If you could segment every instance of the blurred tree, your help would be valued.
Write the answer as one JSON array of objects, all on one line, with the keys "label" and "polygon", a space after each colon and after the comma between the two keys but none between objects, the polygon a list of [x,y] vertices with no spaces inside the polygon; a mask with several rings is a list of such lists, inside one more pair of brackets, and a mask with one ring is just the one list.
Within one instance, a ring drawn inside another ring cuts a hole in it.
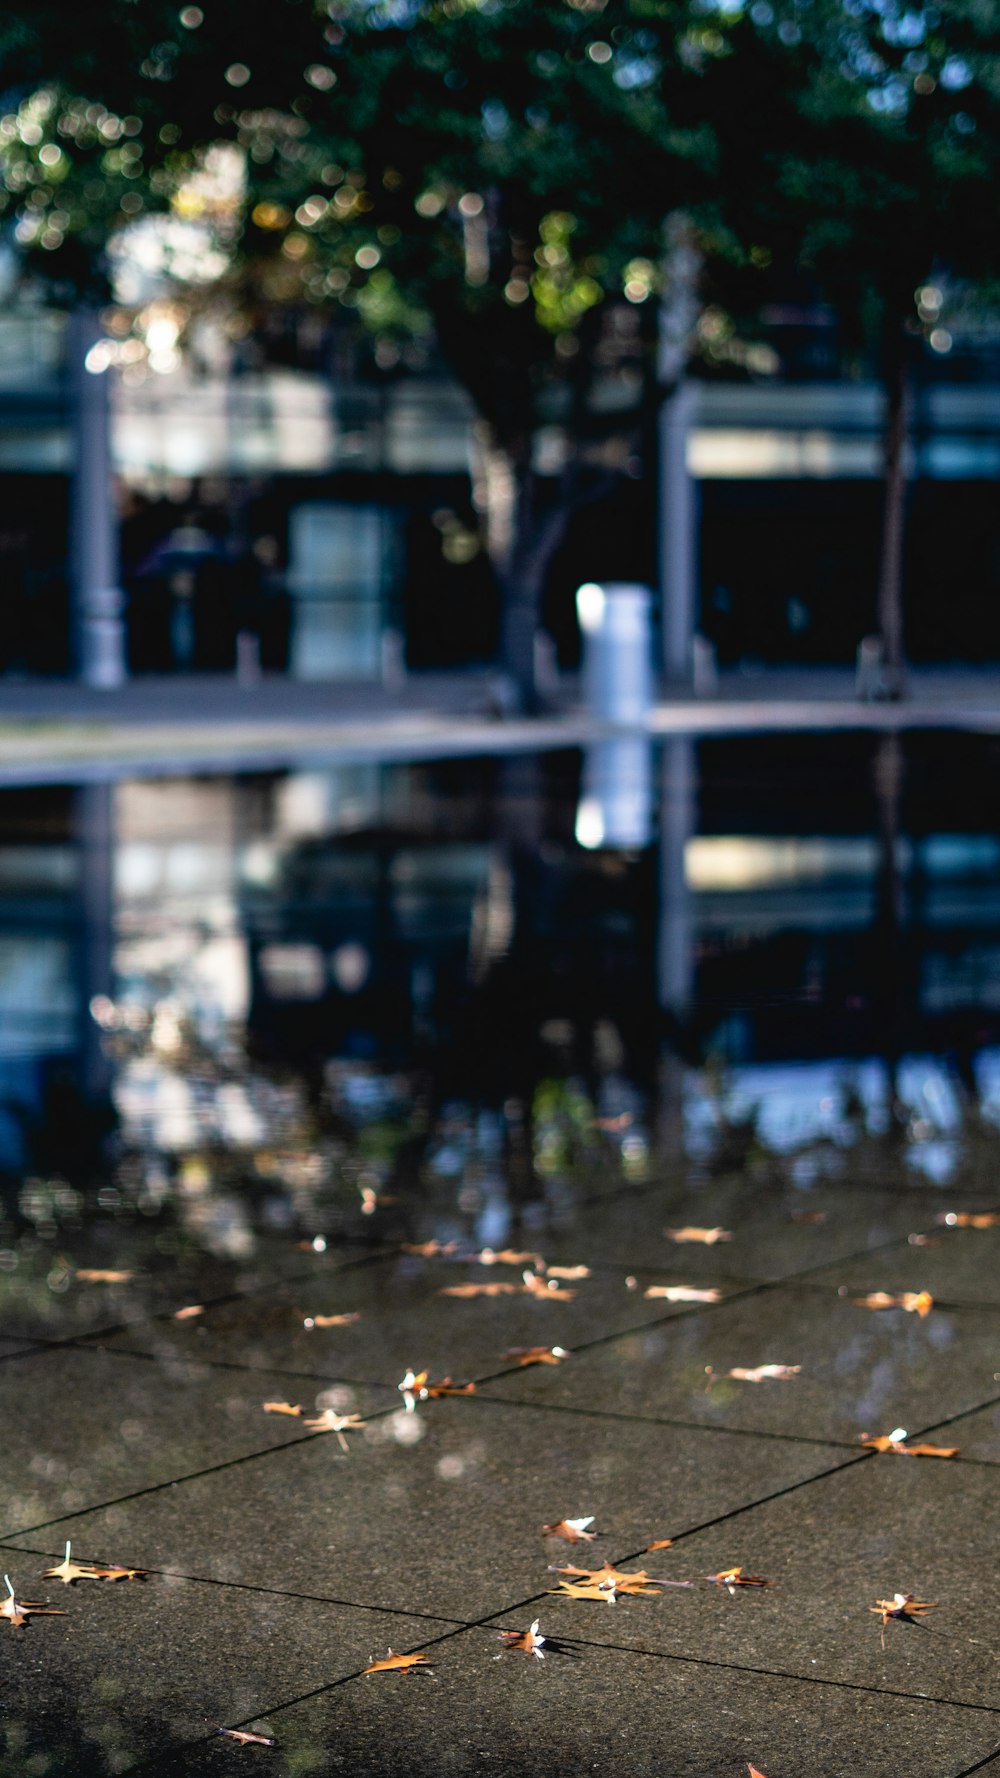
[{"label": "blurred tree", "polygon": [[941,354],[951,347],[945,314],[948,286],[966,279],[989,291],[1000,278],[997,178],[1000,167],[1000,8],[991,0],[950,0],[939,6],[897,0],[755,0],[730,31],[726,53],[709,66],[705,101],[715,126],[725,222],[732,232],[733,252],[716,267],[729,302],[745,316],[754,316],[797,275],[807,275],[815,295],[834,305],[846,349],[877,365],[884,384],[884,512],[877,604],[888,694],[900,694],[903,669],[903,547],[910,384],[924,342]]}]

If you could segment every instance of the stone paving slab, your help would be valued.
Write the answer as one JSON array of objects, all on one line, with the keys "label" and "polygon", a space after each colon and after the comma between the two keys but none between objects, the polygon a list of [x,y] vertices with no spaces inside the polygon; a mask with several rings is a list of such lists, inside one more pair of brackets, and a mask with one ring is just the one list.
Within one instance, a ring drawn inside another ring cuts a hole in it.
[{"label": "stone paving slab", "polygon": [[[389,1645],[405,1651],[448,1629],[446,1624],[336,1606],[327,1602],[152,1576],[143,1582],[65,1584],[41,1578],[48,1561],[42,1557],[4,1548],[0,1557],[19,1595],[64,1609],[66,1617],[34,1617],[21,1629],[3,1624],[3,1773],[50,1778],[103,1778],[128,1772],[176,1742],[214,1734],[218,1727],[243,1720],[282,1698],[292,1698],[360,1669]],[[239,1751],[232,1742],[219,1741],[230,1762]]]},{"label": "stone paving slab", "polygon": [[[488,1396],[775,1434],[857,1443],[862,1433],[877,1435],[902,1425],[915,1431],[984,1404],[996,1394],[1000,1330],[993,1315],[935,1309],[924,1319],[902,1310],[873,1312],[836,1293],[781,1284],[629,1332],[577,1355],[556,1368],[522,1370],[483,1384]],[[728,1377],[731,1368],[751,1369],[767,1364],[802,1367],[791,1379],[753,1382]]]},{"label": "stone paving slab", "polygon": [[[471,1628],[429,1649],[431,1666],[404,1678],[361,1676],[306,1702],[271,1711],[257,1723],[276,1739],[274,1749],[247,1748],[260,1759],[253,1769],[282,1778],[326,1778],[330,1774],[406,1774],[408,1778],[464,1778],[473,1773],[496,1773],[504,1778],[536,1778],[541,1771],[576,1778],[598,1773],[654,1778],[746,1778],[747,1761],[772,1778],[883,1778],[898,1771],[910,1778],[956,1778],[1000,1743],[1000,1715],[747,1672],[581,1644],[542,1660],[503,1649],[495,1633]],[[234,1769],[233,1750],[217,1738],[145,1766],[141,1778],[215,1778]]]},{"label": "stone paving slab", "polygon": [[[405,1254],[332,1273],[327,1272],[242,1300],[211,1307],[193,1321],[160,1320],[132,1326],[102,1342],[109,1349],[143,1351],[169,1362],[190,1356],[300,1374],[343,1377],[395,1386],[408,1368],[429,1369],[434,1380],[447,1375],[462,1381],[491,1375],[509,1364],[503,1355],[515,1347],[564,1346],[660,1320],[685,1308],[626,1289],[624,1275],[597,1273],[583,1280],[560,1284],[559,1296],[547,1291],[542,1298],[506,1292],[521,1290],[523,1266],[480,1266],[444,1264]],[[490,1289],[500,1286],[504,1294],[466,1299],[442,1295],[442,1290],[471,1283]],[[320,1326],[319,1317],[357,1316],[345,1325]]]},{"label": "stone paving slab", "polygon": [[[0,1423],[4,1428],[4,1453],[0,1486],[0,1537],[207,1468],[307,1436],[300,1418],[263,1413],[264,1400],[290,1400],[289,1377],[208,1367],[189,1360],[157,1365],[139,1357],[94,1349],[60,1348],[31,1353],[10,1366],[0,1367]],[[308,1411],[332,1405],[337,1413],[367,1414],[398,1402],[396,1393],[309,1378],[290,1397]]]},{"label": "stone paving slab", "polygon": [[131,1227],[117,1235],[113,1225],[104,1230],[107,1240],[82,1242],[71,1259],[44,1246],[21,1256],[16,1272],[0,1273],[0,1333],[17,1338],[69,1339],[241,1294],[249,1295],[272,1288],[275,1277],[307,1276],[320,1267],[327,1272],[367,1261],[365,1251],[348,1245],[316,1257],[301,1251],[289,1240],[255,1237],[247,1254],[236,1261],[212,1256],[199,1246]]},{"label": "stone paving slab", "polygon": [[[694,1535],[638,1563],[659,1577],[677,1579],[715,1574],[737,1565],[774,1583],[766,1588],[727,1589],[701,1580],[693,1590],[668,1589],[662,1598],[619,1598],[617,1605],[552,1597],[532,1607],[545,1633],[662,1652],[692,1654],[760,1669],[1000,1709],[1000,1624],[990,1606],[1000,1482],[996,1468],[926,1460],[867,1456],[855,1464]],[[879,1617],[868,1608],[900,1591],[937,1606],[920,1622],[891,1621],[881,1648]],[[503,1614],[500,1623],[514,1625],[516,1615]]]},{"label": "stone paving slab", "polygon": [[994,1374],[994,1385],[999,1397],[978,1411],[962,1417],[934,1435],[935,1442],[958,1446],[962,1459],[984,1463],[1000,1464],[1000,1371]]},{"label": "stone paving slab", "polygon": [[846,1287],[852,1294],[881,1289],[889,1291],[927,1291],[946,1303],[1000,1308],[1000,1226],[985,1229],[932,1227],[930,1243],[922,1246],[904,1245],[876,1256],[854,1257],[817,1274],[811,1281],[819,1286],[825,1283]]},{"label": "stone paving slab", "polygon": [[[66,1522],[76,1548],[121,1551],[143,1566],[250,1585],[282,1586],[382,1608],[421,1611],[470,1621],[537,1592],[546,1584],[546,1563],[566,1560],[566,1551],[637,1547],[696,1525],[852,1460],[852,1454],[828,1446],[645,1425],[472,1400],[435,1401],[411,1416],[401,1410],[351,1437],[349,1456],[327,1435]],[[602,1538],[571,1545],[543,1534],[543,1525],[592,1514]]]}]

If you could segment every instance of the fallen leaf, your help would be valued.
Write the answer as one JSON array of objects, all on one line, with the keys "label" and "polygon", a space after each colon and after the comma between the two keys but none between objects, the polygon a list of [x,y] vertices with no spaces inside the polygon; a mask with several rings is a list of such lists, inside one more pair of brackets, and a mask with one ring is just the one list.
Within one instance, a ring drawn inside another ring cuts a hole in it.
[{"label": "fallen leaf", "polygon": [[668,1228],[663,1231],[666,1236],[677,1243],[699,1243],[710,1245],[733,1239],[731,1232],[721,1228],[705,1228],[693,1226],[686,1226],[679,1228]]},{"label": "fallen leaf", "polygon": [[539,1364],[557,1365],[573,1354],[558,1346],[549,1347],[539,1346],[526,1348],[517,1347],[508,1349],[502,1356],[506,1360],[516,1360],[521,1368]]},{"label": "fallen leaf", "polygon": [[493,1297],[521,1293],[522,1287],[511,1283],[498,1281],[486,1283],[466,1283],[443,1288],[437,1293],[459,1298]]},{"label": "fallen leaf", "polygon": [[532,1654],[541,1659],[545,1659],[542,1649],[545,1639],[539,1632],[540,1619],[535,1619],[525,1632],[500,1631],[501,1637],[508,1648]]},{"label": "fallen leaf", "polygon": [[874,1451],[881,1453],[891,1453],[944,1458],[951,1458],[958,1454],[959,1447],[944,1447],[929,1443],[911,1445],[906,1442],[907,1436],[905,1429],[897,1428],[885,1435],[872,1436],[861,1434],[861,1442]]},{"label": "fallen leaf", "polygon": [[939,1236],[931,1235],[924,1233],[911,1233],[907,1238],[909,1245],[923,1247],[937,1245],[941,1245],[943,1237]]},{"label": "fallen leaf", "polygon": [[791,1210],[788,1218],[793,1222],[801,1224],[816,1225],[824,1223],[827,1219],[827,1212],[811,1210]]},{"label": "fallen leaf", "polygon": [[302,1417],[303,1411],[301,1404],[292,1404],[286,1401],[266,1401],[263,1405],[263,1411],[270,1414],[276,1414],[297,1417]]},{"label": "fallen leaf", "polygon": [[629,1572],[617,1569],[614,1565],[606,1562],[599,1569],[589,1570],[571,1565],[557,1567],[553,1572],[571,1577],[571,1581],[559,1583],[561,1588],[583,1584],[600,1589],[611,1589],[624,1595],[653,1596],[663,1587],[664,1583],[650,1576],[643,1570]]},{"label": "fallen leaf", "polygon": [[495,1264],[512,1265],[532,1265],[536,1270],[543,1271],[545,1267],[541,1258],[536,1252],[508,1249],[496,1250],[486,1247],[471,1257],[482,1265],[490,1266]]},{"label": "fallen leaf", "polygon": [[130,1270],[108,1270],[89,1268],[82,1268],[75,1271],[75,1276],[78,1281],[93,1283],[122,1283],[132,1280],[136,1274]]},{"label": "fallen leaf", "polygon": [[616,1603],[616,1589],[612,1582],[596,1583],[584,1583],[568,1581],[561,1581],[557,1587],[548,1589],[549,1595],[579,1599],[603,1601],[612,1605]]},{"label": "fallen leaf", "polygon": [[315,1328],[321,1329],[339,1326],[352,1325],[361,1319],[359,1312],[348,1312],[329,1316],[319,1315],[303,1318],[303,1327],[308,1330]]},{"label": "fallen leaf", "polygon": [[414,1412],[417,1402],[447,1396],[460,1396],[469,1395],[475,1392],[475,1384],[470,1382],[464,1383],[456,1383],[448,1376],[436,1383],[430,1382],[428,1373],[425,1369],[418,1374],[409,1369],[397,1387],[403,1395],[407,1412]]},{"label": "fallen leaf", "polygon": [[402,1243],[402,1252],[427,1258],[451,1256],[458,1251],[458,1242],[442,1243],[436,1240],[430,1240],[422,1244]]},{"label": "fallen leaf", "polygon": [[374,1660],[364,1669],[364,1673],[372,1673],[393,1671],[398,1672],[408,1672],[418,1665],[429,1664],[429,1655],[420,1652],[412,1654],[396,1654],[389,1648],[386,1659]]},{"label": "fallen leaf", "polygon": [[569,1281],[581,1280],[592,1276],[590,1267],[580,1264],[571,1266],[549,1266],[545,1269],[547,1277],[558,1280]]},{"label": "fallen leaf", "polygon": [[929,1292],[924,1290],[917,1292],[906,1292],[892,1293],[877,1291],[860,1298],[851,1299],[858,1306],[862,1306],[875,1310],[885,1310],[893,1308],[901,1308],[907,1312],[916,1312],[922,1319],[930,1312],[934,1300]]},{"label": "fallen leaf", "polygon": [[64,1560],[59,1565],[44,1571],[43,1578],[57,1578],[65,1584],[73,1584],[76,1580],[84,1578],[97,1578],[93,1563],[74,1563],[71,1559],[71,1542],[66,1541]]},{"label": "fallen leaf", "polygon": [[105,1567],[95,1566],[93,1572],[95,1577],[113,1582],[123,1580],[134,1580],[146,1577],[148,1571],[138,1568],[130,1567],[123,1565],[116,1564]]},{"label": "fallen leaf", "polygon": [[4,1578],[9,1596],[0,1607],[0,1617],[5,1618],[10,1622],[12,1627],[24,1627],[28,1615],[67,1615],[64,1611],[57,1608],[50,1608],[41,1603],[16,1600],[9,1577],[5,1573]]},{"label": "fallen leaf", "polygon": [[744,1574],[741,1566],[737,1566],[701,1578],[725,1588],[733,1595],[738,1587],[768,1587],[771,1583],[763,1577]]},{"label": "fallen leaf", "polygon": [[874,1606],[869,1607],[869,1611],[880,1616],[881,1620],[880,1642],[884,1649],[885,1643],[885,1628],[891,1619],[907,1622],[918,1622],[921,1616],[930,1610],[936,1608],[935,1602],[925,1602],[916,1600],[912,1593],[901,1593],[897,1592],[891,1600],[877,1600]]},{"label": "fallen leaf", "polygon": [[428,1383],[420,1393],[428,1399],[434,1399],[452,1396],[466,1396],[476,1392],[476,1386],[474,1382],[456,1383],[450,1377],[446,1377],[437,1383]]},{"label": "fallen leaf", "polygon": [[200,1316],[204,1313],[204,1305],[189,1305],[174,1312],[172,1318],[179,1320],[187,1320],[196,1318]]},{"label": "fallen leaf", "polygon": [[748,1778],[765,1778],[765,1774],[752,1764],[748,1763],[747,1770],[748,1774]]},{"label": "fallen leaf", "polygon": [[568,1301],[574,1299],[577,1291],[560,1288],[557,1282],[548,1283],[547,1278],[527,1269],[523,1274],[523,1290],[529,1294],[541,1299],[548,1300]]},{"label": "fallen leaf", "polygon": [[598,1534],[587,1529],[593,1523],[594,1515],[573,1519],[565,1519],[543,1526],[542,1534],[558,1536],[571,1543],[592,1540]]},{"label": "fallen leaf", "polygon": [[673,1547],[674,1540],[669,1538],[655,1540],[646,1546],[646,1553],[651,1553],[661,1549]]},{"label": "fallen leaf", "polygon": [[223,1736],[232,1739],[240,1745],[256,1744],[269,1747],[276,1746],[275,1738],[261,1735],[253,1732],[236,1729],[220,1728],[217,1732]]},{"label": "fallen leaf", "polygon": [[950,1227],[984,1229],[996,1226],[1000,1221],[1000,1213],[992,1212],[979,1213],[961,1212],[947,1212],[936,1215],[935,1222]]},{"label": "fallen leaf", "polygon": [[334,1410],[327,1408],[315,1417],[304,1419],[303,1424],[306,1429],[319,1433],[331,1432],[336,1434],[343,1450],[347,1453],[348,1445],[344,1435],[345,1431],[355,1431],[367,1425],[357,1414],[337,1415]]},{"label": "fallen leaf", "polygon": [[[798,1365],[793,1366],[769,1363],[750,1368],[736,1367],[720,1375],[729,1378],[756,1383],[766,1380],[789,1380],[800,1373],[802,1367]],[[714,1372],[711,1367],[705,1367],[711,1381],[716,1380],[720,1373]]]},{"label": "fallen leaf", "polygon": [[650,1286],[643,1292],[646,1299],[660,1298],[674,1302],[716,1302],[721,1300],[722,1292],[716,1287],[702,1289],[681,1285],[676,1286]]}]

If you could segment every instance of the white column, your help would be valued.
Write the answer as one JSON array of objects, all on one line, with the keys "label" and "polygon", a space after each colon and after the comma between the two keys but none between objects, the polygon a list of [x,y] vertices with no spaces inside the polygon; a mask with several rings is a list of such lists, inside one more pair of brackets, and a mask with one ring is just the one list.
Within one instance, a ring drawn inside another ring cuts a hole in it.
[{"label": "white column", "polygon": [[72,312],[68,322],[67,341],[73,447],[73,474],[70,529],[70,571],[75,649],[79,677],[87,684],[107,689],[120,685],[127,676],[122,594],[119,569],[119,520],[116,506],[110,443],[110,377],[99,350],[93,350],[102,335],[98,315],[83,309]]}]

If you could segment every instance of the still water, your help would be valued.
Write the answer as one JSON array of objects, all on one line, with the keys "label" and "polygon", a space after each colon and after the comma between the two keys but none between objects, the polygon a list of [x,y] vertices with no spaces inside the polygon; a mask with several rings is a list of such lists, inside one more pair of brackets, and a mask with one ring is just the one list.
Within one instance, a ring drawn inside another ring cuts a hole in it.
[{"label": "still water", "polygon": [[957,1183],[1000,1118],[1000,739],[946,734],[882,738],[857,736],[607,742],[581,753],[409,763],[353,763],[266,776],[145,779],[0,792],[0,1267],[31,1272],[58,1296],[62,1250],[104,1227],[104,1261],[136,1230],[175,1221],[220,1261],[245,1259],[263,1230],[322,1242],[330,1233],[392,1231],[419,1196],[424,1236],[446,1238],[461,1223],[481,1242],[500,1242],[612,1168],[627,1182],[663,1165],[716,1174],[737,1167],[777,1168],[800,1189],[889,1150],[904,1182]]}]

